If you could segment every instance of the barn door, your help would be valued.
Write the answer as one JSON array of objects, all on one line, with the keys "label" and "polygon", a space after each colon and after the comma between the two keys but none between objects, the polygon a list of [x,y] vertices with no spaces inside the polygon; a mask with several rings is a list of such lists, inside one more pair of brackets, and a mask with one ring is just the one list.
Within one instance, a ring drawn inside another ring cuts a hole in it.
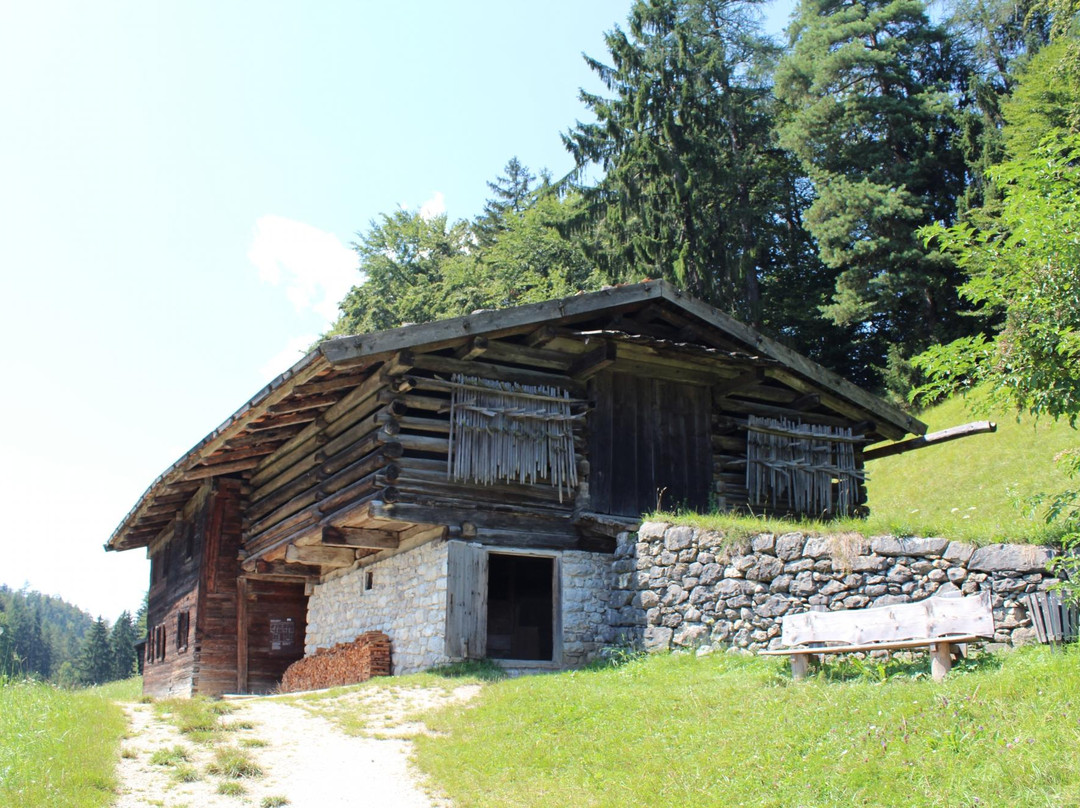
[{"label": "barn door", "polygon": [[448,541],[447,577],[446,655],[454,659],[480,659],[486,656],[487,600],[488,556],[486,549],[479,545],[458,541]]}]

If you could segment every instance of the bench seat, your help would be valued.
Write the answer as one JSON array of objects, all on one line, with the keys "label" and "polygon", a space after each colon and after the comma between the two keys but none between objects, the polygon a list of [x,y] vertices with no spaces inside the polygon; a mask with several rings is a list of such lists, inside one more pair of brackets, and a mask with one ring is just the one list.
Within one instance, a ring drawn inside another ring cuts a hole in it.
[{"label": "bench seat", "polygon": [[936,597],[917,602],[856,610],[828,612],[807,612],[784,616],[782,642],[790,647],[758,651],[762,656],[791,656],[793,679],[805,678],[811,658],[826,654],[867,652],[927,647],[931,650],[931,671],[935,681],[943,680],[951,668],[953,647],[994,636],[994,625],[989,592],[969,597]]}]

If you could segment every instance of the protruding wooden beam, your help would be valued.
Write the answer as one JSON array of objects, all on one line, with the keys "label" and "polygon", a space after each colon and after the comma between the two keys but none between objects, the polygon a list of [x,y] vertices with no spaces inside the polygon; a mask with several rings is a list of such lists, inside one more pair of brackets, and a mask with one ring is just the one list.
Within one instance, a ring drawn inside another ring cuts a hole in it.
[{"label": "protruding wooden beam", "polygon": [[186,481],[199,480],[245,470],[253,468],[261,462],[262,457],[253,457],[247,459],[214,465],[197,467],[185,472],[182,478]]},{"label": "protruding wooden beam", "polygon": [[730,395],[742,392],[758,385],[764,378],[764,370],[760,368],[753,368],[730,379],[712,386],[714,394],[717,399]]},{"label": "protruding wooden beam", "polygon": [[975,434],[996,432],[997,427],[996,423],[988,421],[979,421],[957,426],[919,437],[883,446],[868,449],[863,452],[863,460],[871,460],[903,453],[927,446],[946,442]]},{"label": "protruding wooden beam", "polygon": [[349,548],[316,546],[304,546],[288,545],[285,556],[285,562],[334,567],[341,567],[350,566],[356,559],[355,550]]},{"label": "protruding wooden beam", "polygon": [[375,529],[340,526],[328,526],[323,528],[321,536],[321,546],[328,547],[340,547],[370,549],[396,549],[399,545],[398,535],[392,531]]},{"label": "protruding wooden beam", "polygon": [[455,353],[455,358],[465,361],[471,360],[485,353],[488,348],[489,341],[486,337],[478,336],[470,339],[465,345],[458,349]]},{"label": "protruding wooden beam", "polygon": [[568,370],[568,374],[576,380],[584,380],[594,375],[615,362],[617,357],[617,348],[614,343],[606,341],[597,348],[583,354],[574,361]]}]

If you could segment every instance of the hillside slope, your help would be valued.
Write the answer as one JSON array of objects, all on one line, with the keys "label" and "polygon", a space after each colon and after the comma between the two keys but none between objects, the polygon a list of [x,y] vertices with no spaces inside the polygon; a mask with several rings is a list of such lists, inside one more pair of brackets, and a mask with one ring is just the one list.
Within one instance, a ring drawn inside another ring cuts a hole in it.
[{"label": "hillside slope", "polygon": [[1002,540],[1053,541],[1057,532],[1042,519],[1043,508],[1032,508],[1031,499],[1041,494],[1052,495],[1066,488],[1070,482],[1054,463],[1054,456],[1062,450],[1080,445],[1080,433],[1063,422],[1025,420],[1018,422],[1013,412],[978,410],[978,400],[954,398],[919,415],[933,431],[979,419],[989,419],[998,423],[998,431],[873,461],[867,464],[870,517],[868,527],[889,528],[892,532],[942,535],[984,543]]}]

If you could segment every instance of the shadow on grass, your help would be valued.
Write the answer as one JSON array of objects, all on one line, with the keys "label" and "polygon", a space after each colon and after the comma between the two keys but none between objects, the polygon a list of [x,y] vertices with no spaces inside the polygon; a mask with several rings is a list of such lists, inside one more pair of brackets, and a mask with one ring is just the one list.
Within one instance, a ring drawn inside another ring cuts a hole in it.
[{"label": "shadow on grass", "polygon": [[469,660],[442,665],[431,668],[425,671],[432,675],[450,679],[467,678],[475,678],[484,681],[497,681],[507,678],[505,670],[494,661],[487,659],[480,660]]},{"label": "shadow on grass", "polygon": [[[908,654],[886,657],[846,655],[840,657],[827,655],[824,662],[817,667],[816,676],[824,681],[847,682],[857,681],[870,682],[883,682],[900,679],[931,679],[931,664],[929,654]],[[967,673],[985,672],[999,670],[1003,663],[1000,655],[982,652],[955,661],[949,676],[963,675]]]}]

